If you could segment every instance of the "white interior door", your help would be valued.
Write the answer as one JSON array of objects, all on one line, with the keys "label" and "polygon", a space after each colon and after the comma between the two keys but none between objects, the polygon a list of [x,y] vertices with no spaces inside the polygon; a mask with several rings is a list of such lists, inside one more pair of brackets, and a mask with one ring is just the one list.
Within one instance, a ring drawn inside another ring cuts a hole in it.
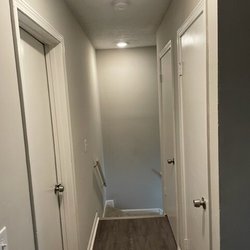
[{"label": "white interior door", "polygon": [[177,239],[177,204],[176,179],[175,154],[175,142],[174,138],[175,134],[174,127],[174,97],[173,80],[172,63],[171,48],[169,48],[166,53],[162,56],[160,61],[161,81],[161,119],[162,151],[161,149],[162,155],[163,171],[164,193],[164,209],[169,218],[172,229],[175,236]]},{"label": "white interior door", "polygon": [[[209,233],[209,207],[206,203],[209,196],[208,191],[208,159],[207,116],[207,83],[206,44],[206,24],[205,13],[202,7],[202,10],[197,10],[192,20],[189,20],[189,25],[185,24],[184,28],[179,37],[179,42],[180,62],[183,66],[180,72],[180,92],[181,122],[182,160],[182,164],[184,175],[184,193],[186,210],[187,242],[190,250],[210,250]],[[201,198],[205,199],[204,203]],[[194,204],[194,199],[197,202]]]},{"label": "white interior door", "polygon": [[45,55],[45,50],[44,45],[20,28],[21,44],[22,83],[23,93],[23,98],[25,115],[29,158],[30,162],[31,182],[32,182],[34,209],[37,234],[38,248],[42,250],[62,250],[62,235],[58,196],[54,192],[54,188],[57,181],[56,160],[54,147],[53,128],[52,122],[48,82]]}]

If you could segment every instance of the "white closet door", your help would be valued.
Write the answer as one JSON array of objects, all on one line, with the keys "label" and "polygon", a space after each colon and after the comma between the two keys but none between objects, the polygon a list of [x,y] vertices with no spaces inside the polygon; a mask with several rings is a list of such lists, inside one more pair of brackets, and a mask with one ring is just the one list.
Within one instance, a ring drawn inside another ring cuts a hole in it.
[{"label": "white closet door", "polygon": [[[182,162],[184,174],[184,185],[187,231],[187,242],[190,250],[210,250],[209,225],[209,206],[208,201],[209,197],[208,188],[208,141],[207,118],[207,74],[206,51],[206,24],[205,11],[198,13],[196,18],[186,29],[183,33],[180,38],[179,50],[181,54],[182,72],[180,75],[180,92],[181,118],[182,134],[181,138],[182,142]],[[194,205],[194,199],[196,202]]]},{"label": "white closet door", "polygon": [[58,200],[58,196],[54,192],[54,188],[57,181],[56,161],[54,148],[53,127],[52,123],[48,82],[44,46],[44,45],[20,28],[21,42],[22,85],[25,115],[30,165],[33,194],[35,219],[36,223],[38,245],[40,250],[62,250],[62,239],[60,215]]},{"label": "white closet door", "polygon": [[161,58],[160,64],[161,70],[161,108],[162,112],[161,117],[162,125],[161,123],[162,145],[162,160],[163,164],[164,202],[164,211],[168,216],[173,232],[177,240],[177,200],[176,181],[176,177],[175,152],[175,146],[174,115],[174,98],[173,79],[172,64],[171,47]]}]

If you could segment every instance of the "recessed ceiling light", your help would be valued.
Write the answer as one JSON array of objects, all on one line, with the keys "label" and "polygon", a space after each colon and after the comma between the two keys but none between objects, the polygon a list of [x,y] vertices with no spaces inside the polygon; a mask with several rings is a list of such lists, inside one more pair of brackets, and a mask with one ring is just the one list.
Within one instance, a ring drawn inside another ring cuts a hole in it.
[{"label": "recessed ceiling light", "polygon": [[127,8],[129,4],[128,0],[114,0],[112,3],[113,6],[115,10],[122,11],[124,11],[126,8],[127,10]]},{"label": "recessed ceiling light", "polygon": [[116,44],[118,48],[124,48],[129,44],[126,42],[119,42]]}]

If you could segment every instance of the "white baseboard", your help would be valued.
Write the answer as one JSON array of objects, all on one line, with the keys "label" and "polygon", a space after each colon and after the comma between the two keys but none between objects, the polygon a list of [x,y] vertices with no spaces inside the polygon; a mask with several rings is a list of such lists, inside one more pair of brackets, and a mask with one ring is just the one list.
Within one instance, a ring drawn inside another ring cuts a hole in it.
[{"label": "white baseboard", "polygon": [[106,200],[105,205],[105,207],[108,206],[114,207],[114,200]]},{"label": "white baseboard", "polygon": [[103,212],[103,216],[101,217],[105,217],[106,209],[107,206],[114,207],[114,200],[106,200],[105,203]]},{"label": "white baseboard", "polygon": [[[134,218],[149,217],[160,216],[164,216],[164,213],[162,209],[158,208],[149,208],[145,209],[121,209],[119,210],[123,212],[128,214],[130,213],[135,215],[130,215],[122,217],[117,217],[118,218],[120,219],[125,218]],[[105,203],[102,219],[115,219],[116,217],[111,217],[105,218],[106,210],[107,207],[114,207],[114,200],[107,200]],[[155,216],[154,214],[150,215],[147,215],[147,213],[155,213]],[[146,215],[143,215],[144,214]]]},{"label": "white baseboard", "polygon": [[121,211],[128,213],[130,212],[132,213],[136,213],[140,214],[141,213],[145,213],[149,212],[150,214],[150,212],[154,213],[158,213],[159,215],[163,215],[164,213],[162,209],[158,208],[151,208],[147,209],[122,209]]},{"label": "white baseboard", "polygon": [[92,250],[93,248],[96,234],[99,221],[99,217],[97,211],[96,213],[93,224],[91,232],[89,241],[88,245],[87,250]]}]

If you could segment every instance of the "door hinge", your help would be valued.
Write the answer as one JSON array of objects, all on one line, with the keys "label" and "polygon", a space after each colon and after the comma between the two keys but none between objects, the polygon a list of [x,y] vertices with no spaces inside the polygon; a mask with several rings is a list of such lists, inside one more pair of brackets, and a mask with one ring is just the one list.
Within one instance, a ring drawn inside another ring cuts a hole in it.
[{"label": "door hinge", "polygon": [[190,240],[188,239],[184,239],[184,248],[185,250],[189,250],[190,248]]},{"label": "door hinge", "polygon": [[179,76],[183,76],[183,62],[179,62],[178,65],[178,74]]}]

